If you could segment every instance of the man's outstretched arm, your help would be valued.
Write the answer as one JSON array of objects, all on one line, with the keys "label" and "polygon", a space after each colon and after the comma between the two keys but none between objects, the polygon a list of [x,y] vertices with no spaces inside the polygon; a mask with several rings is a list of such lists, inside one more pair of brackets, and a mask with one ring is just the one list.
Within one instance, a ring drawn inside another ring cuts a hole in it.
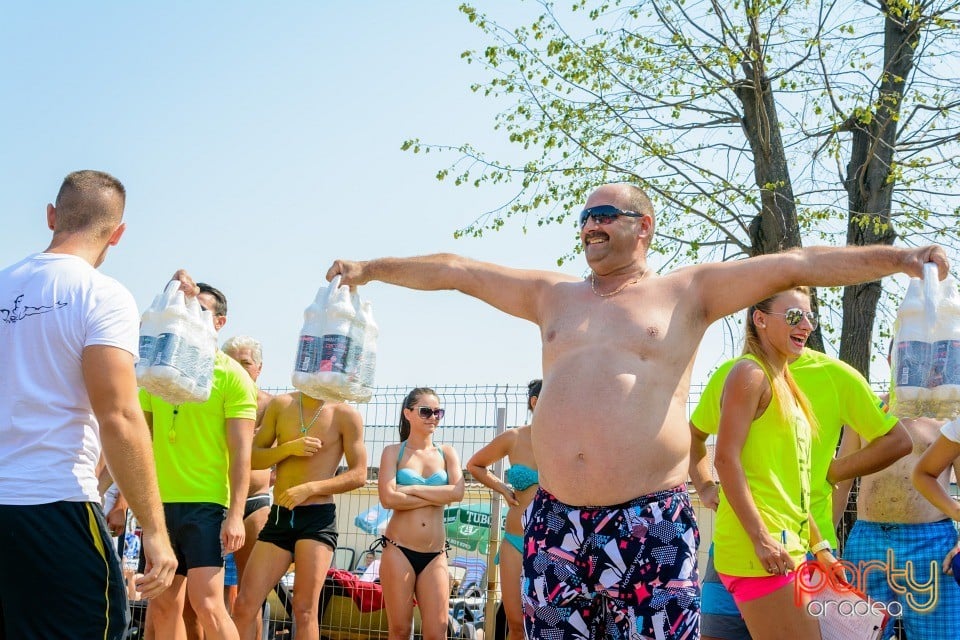
[{"label": "man's outstretched arm", "polygon": [[404,258],[383,258],[360,262],[336,260],[327,272],[327,280],[340,275],[342,284],[353,286],[364,285],[372,280],[419,290],[456,290],[481,300],[508,314],[537,323],[543,294],[550,286],[562,282],[575,282],[576,278],[553,272],[513,269],[490,263],[477,261],[452,254],[437,254],[425,256]]},{"label": "man's outstretched arm", "polygon": [[132,354],[117,347],[102,345],[90,345],[83,350],[82,367],[85,384],[93,411],[99,423],[105,458],[111,475],[130,505],[143,530],[143,542],[148,572],[137,586],[147,598],[158,595],[171,584],[177,564],[168,536],[160,498],[150,436],[138,399]]},{"label": "man's outstretched arm", "polygon": [[877,280],[885,276],[902,272],[915,277],[922,277],[923,263],[932,262],[938,265],[941,280],[948,275],[949,261],[943,249],[936,245],[917,248],[906,248],[881,245],[874,245],[867,247],[812,247],[734,261],[690,267],[693,286],[703,302],[704,320],[708,323],[740,310],[784,290],[797,286],[842,286]]}]

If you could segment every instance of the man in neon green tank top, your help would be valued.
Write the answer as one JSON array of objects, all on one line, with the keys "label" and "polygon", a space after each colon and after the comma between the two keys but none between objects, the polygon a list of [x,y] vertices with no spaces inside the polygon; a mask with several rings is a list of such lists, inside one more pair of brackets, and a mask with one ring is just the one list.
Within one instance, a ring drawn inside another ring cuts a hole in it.
[{"label": "man in neon green tank top", "polygon": [[[245,536],[243,518],[251,465],[251,451],[257,406],[257,390],[254,382],[238,362],[218,350],[215,359],[211,396],[206,402],[172,405],[142,390],[140,394],[141,406],[151,427],[160,493],[179,566],[172,587],[148,606],[157,638],[176,638],[187,597],[207,639],[238,639],[237,630],[224,605],[223,555],[241,548]],[[219,331],[226,322],[226,300],[221,291],[199,282],[197,299],[203,307],[213,312],[215,328]],[[186,273],[179,271],[175,278],[192,282]]]},{"label": "man in neon green tank top", "polygon": [[[886,412],[886,406],[874,393],[862,375],[846,363],[808,348],[788,366],[796,383],[806,396],[817,417],[818,427],[811,442],[811,513],[823,537],[835,550],[837,545],[834,520],[833,489],[836,482],[879,471],[911,451],[911,439],[896,417]],[[691,445],[690,476],[706,506],[716,510],[718,491],[706,453],[706,439],[719,430],[720,398],[726,378],[736,359],[722,364],[709,380],[690,419]],[[712,562],[708,562],[704,577],[702,621],[704,639],[742,640],[750,637],[731,598],[719,582],[712,583]],[[834,454],[845,423],[871,443],[853,455],[835,459]],[[837,505],[839,514],[845,505]]]}]

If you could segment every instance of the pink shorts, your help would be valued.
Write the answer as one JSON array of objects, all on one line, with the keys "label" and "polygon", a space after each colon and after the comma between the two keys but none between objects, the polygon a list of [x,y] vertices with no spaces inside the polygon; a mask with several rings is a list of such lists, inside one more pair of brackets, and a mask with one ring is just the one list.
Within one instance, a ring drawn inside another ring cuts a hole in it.
[{"label": "pink shorts", "polygon": [[718,573],[718,577],[738,604],[766,596],[785,586],[794,583],[796,573],[792,571],[784,575],[741,577]]}]

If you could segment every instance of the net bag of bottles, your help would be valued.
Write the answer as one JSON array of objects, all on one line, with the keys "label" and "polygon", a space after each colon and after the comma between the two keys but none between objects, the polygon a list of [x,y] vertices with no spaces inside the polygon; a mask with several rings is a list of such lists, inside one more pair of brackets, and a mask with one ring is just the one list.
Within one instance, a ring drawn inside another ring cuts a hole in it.
[{"label": "net bag of bottles", "polygon": [[929,263],[924,266],[924,279],[912,278],[898,311],[891,357],[891,371],[893,391],[890,404],[895,415],[902,418],[928,417],[950,419],[960,416],[960,292],[957,281],[951,277],[939,282],[936,265]]},{"label": "net bag of bottles", "polygon": [[291,381],[295,388],[314,398],[332,401],[368,402],[372,396],[376,363],[376,343],[379,331],[373,316],[371,303],[361,299],[360,295],[346,286],[340,286],[340,277],[335,275],[329,286],[320,288],[313,303],[306,308]]},{"label": "net bag of bottles", "polygon": [[206,401],[210,397],[215,355],[218,348],[212,313],[202,308],[196,298],[186,299],[178,281],[171,281],[146,310],[141,319],[139,347],[139,360],[136,366],[137,383],[149,392],[172,404]]}]

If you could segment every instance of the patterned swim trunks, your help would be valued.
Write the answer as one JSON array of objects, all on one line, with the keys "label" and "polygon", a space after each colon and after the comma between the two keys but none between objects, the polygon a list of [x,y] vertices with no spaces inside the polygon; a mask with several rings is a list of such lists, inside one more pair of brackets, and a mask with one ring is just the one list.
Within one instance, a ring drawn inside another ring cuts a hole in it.
[{"label": "patterned swim trunks", "polygon": [[522,590],[526,637],[552,640],[571,639],[597,640],[602,639],[698,640],[700,636],[700,593],[696,554],[700,536],[685,485],[640,497],[622,505],[595,507],[570,507],[540,488],[524,515],[525,528]]}]

